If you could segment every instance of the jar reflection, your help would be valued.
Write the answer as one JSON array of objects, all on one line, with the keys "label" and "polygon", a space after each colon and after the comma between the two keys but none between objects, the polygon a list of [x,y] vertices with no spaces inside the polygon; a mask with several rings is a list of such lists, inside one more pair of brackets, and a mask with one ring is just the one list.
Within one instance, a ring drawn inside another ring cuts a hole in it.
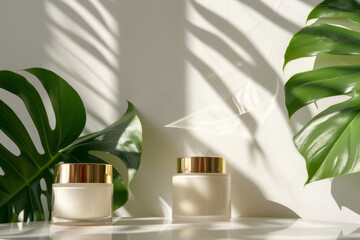
[{"label": "jar reflection", "polygon": [[[110,228],[100,227],[89,227],[85,226],[69,227],[64,226],[52,225],[50,228],[50,239],[55,240],[111,240],[112,238],[112,230],[110,226]],[[118,236],[117,239],[119,239]]]}]

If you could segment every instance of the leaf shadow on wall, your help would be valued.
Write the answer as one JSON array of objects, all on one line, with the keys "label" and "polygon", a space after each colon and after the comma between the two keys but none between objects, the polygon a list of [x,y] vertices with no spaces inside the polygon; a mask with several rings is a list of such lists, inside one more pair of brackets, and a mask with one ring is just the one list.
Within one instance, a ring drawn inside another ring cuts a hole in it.
[{"label": "leaf shadow on wall", "polygon": [[312,0],[300,0],[303,2],[307,4],[312,7],[314,7],[318,5],[321,1],[319,0],[316,1]]},{"label": "leaf shadow on wall", "polygon": [[[118,77],[120,74],[120,23],[118,11],[120,7],[119,2],[110,0],[76,1],[62,1],[50,0],[44,2],[44,11],[46,14],[46,19],[45,23],[47,28],[48,38],[44,48],[47,55],[46,62],[47,67],[53,70],[63,77],[75,88],[82,98],[86,108],[87,122],[83,134],[87,134],[102,129],[111,124],[120,118],[126,110],[127,104],[120,94]],[[127,184],[127,178],[135,169],[128,168],[114,155],[109,153],[96,156],[102,159],[107,159],[122,176],[122,177]],[[109,139],[108,146],[115,146],[119,144],[119,140],[123,133],[118,132],[113,135],[106,133],[100,138],[105,139]]]},{"label": "leaf shadow on wall", "polygon": [[46,66],[63,76],[69,83],[75,87],[83,99],[87,112],[87,122],[84,133],[92,132],[95,130],[99,130],[113,122],[109,119],[116,119],[120,116],[118,94],[114,86],[117,82],[117,76],[119,73],[119,48],[118,44],[119,40],[118,25],[114,12],[118,5],[109,1],[55,1],[51,0],[45,2],[44,7],[47,16],[46,23],[49,37],[47,42],[44,47],[47,54]]},{"label": "leaf shadow on wall", "polygon": [[267,199],[257,185],[248,178],[245,175],[238,171],[230,164],[228,164],[231,171],[232,182],[237,184],[233,184],[232,189],[232,203],[234,207],[238,210],[242,217],[261,217],[284,218],[299,218],[299,215],[289,208],[281,204]]},{"label": "leaf shadow on wall", "polygon": [[[270,200],[266,198],[261,189],[249,178],[243,173],[238,170],[231,162],[240,162],[240,159],[233,159],[232,158],[230,162],[228,158],[226,162],[228,171],[231,175],[231,183],[232,181],[231,190],[232,206],[240,213],[241,217],[254,217],[289,218],[299,218],[299,215],[289,208],[279,203]],[[189,146],[197,146],[192,149],[195,152],[201,149],[204,153],[207,152],[209,156],[213,154],[210,149],[210,155],[208,146],[202,142],[198,137],[192,136],[188,141]],[[223,140],[226,141],[225,136],[223,139],[219,136],[219,141]],[[274,180],[274,184],[276,184],[276,180]]]},{"label": "leaf shadow on wall", "polygon": [[[288,20],[277,13],[272,9],[264,3],[262,1],[246,0],[237,0],[237,1],[247,5],[249,7],[254,10],[259,12],[261,15],[265,17],[270,21],[287,31],[293,33],[299,30],[300,28],[301,27],[289,21]],[[278,5],[279,7],[279,3],[277,3]]]},{"label": "leaf shadow on wall", "polygon": [[[215,34],[209,31],[197,26],[189,21],[185,21],[185,28],[188,32],[205,45],[215,51],[222,57],[232,64],[237,70],[251,79],[264,89],[274,98],[271,102],[275,102],[282,111],[284,119],[287,123],[288,116],[284,104],[283,84],[281,83],[280,78],[276,71],[267,61],[262,54],[253,44],[246,35],[237,29],[237,27],[222,17],[216,14],[196,1],[192,0],[190,2],[193,7],[201,17],[231,40],[239,45],[252,58],[253,62],[247,61],[224,40]],[[234,102],[234,98],[230,98],[233,94],[229,88],[224,84],[226,77],[217,75],[215,70],[202,59],[195,54],[191,49],[187,49],[186,56],[186,60],[199,72],[212,88],[224,102],[233,112],[234,116],[238,116],[237,119],[242,122],[253,135],[259,127],[251,113],[256,107],[252,109],[245,106],[245,112],[240,109],[239,105],[247,105],[246,101],[238,100],[237,105]],[[296,115],[292,121],[304,125],[311,115],[309,109],[304,108],[301,115]],[[254,5],[247,2],[252,8],[259,7],[257,11],[271,19],[275,18],[276,13],[266,8],[263,11],[258,5]],[[298,26],[291,24],[282,27],[288,31],[293,30]],[[295,124],[291,124],[290,127],[294,135],[299,130],[295,128]],[[245,122],[243,118],[246,113],[248,119]]]},{"label": "leaf shadow on wall", "polygon": [[335,178],[332,182],[331,189],[331,193],[339,208],[341,209],[345,207],[358,214],[360,214],[360,206],[359,202],[360,196],[359,186],[360,178],[360,173],[355,173],[357,174],[352,174]]},{"label": "leaf shadow on wall", "polygon": [[[277,73],[248,38],[233,25],[228,21],[205,7],[196,1],[191,0],[191,4],[198,14],[214,27],[240,46],[252,57],[253,63],[248,62],[244,59],[225,41],[221,37],[194,24],[189,21],[185,21],[185,29],[204,44],[214,50],[229,62],[233,64],[239,71],[254,79],[260,85],[274,96],[278,105],[283,111],[283,116],[287,121],[287,114],[283,104],[284,95],[282,90],[283,86],[278,79],[280,79]],[[267,216],[287,216],[298,217],[293,211],[279,204],[266,200],[258,187],[252,182],[240,173],[235,171],[233,176],[234,182],[242,183],[238,189],[234,189],[233,193],[236,200],[233,204],[245,215],[251,215],[251,212],[258,206],[264,206],[259,216],[263,214]],[[188,48],[186,54],[186,59],[208,83],[211,87],[223,100],[226,106],[231,109],[236,115],[236,108],[231,98],[223,97],[231,95],[231,90],[223,82],[226,80],[221,76],[217,75],[215,70],[195,53]],[[242,114],[237,117],[253,136],[250,147],[252,155],[259,154],[263,160],[262,164],[267,165],[270,172],[271,170],[266,155],[255,137],[256,132],[259,126],[251,112],[246,112],[246,114]],[[280,26],[288,31],[296,31],[299,27],[291,23],[283,23],[283,18],[278,16],[276,12],[261,4],[244,1],[249,6],[270,20],[277,22],[281,22]],[[303,114],[295,119],[303,125],[310,116],[310,113],[306,108]],[[294,134],[298,131],[291,125]],[[272,209],[270,212],[266,213],[266,209]],[[201,140],[193,144],[197,146]],[[250,193],[253,197],[247,198]],[[276,86],[276,80],[278,80],[278,86]],[[254,199],[259,199],[259,201],[254,201]]]},{"label": "leaf shadow on wall", "polygon": [[[284,96],[282,90],[284,86],[280,81],[280,77],[275,70],[268,62],[247,36],[243,33],[234,25],[196,1],[191,0],[190,3],[194,10],[205,20],[223,34],[241,47],[252,58],[252,62],[247,61],[222,38],[214,33],[204,29],[189,21],[185,21],[185,30],[197,39],[220,55],[229,62],[240,72],[252,78],[258,84],[268,91],[270,95],[275,96],[273,101],[281,109],[283,118],[287,123],[287,113],[283,103]],[[265,152],[257,141],[255,136],[260,126],[250,110],[244,114],[240,114],[230,97],[232,94],[230,88],[223,83],[227,80],[215,73],[217,69],[214,69],[203,59],[187,47],[186,55],[186,59],[207,82],[210,87],[216,92],[226,106],[233,111],[234,115],[238,114],[237,120],[243,124],[251,134],[250,153],[256,159],[254,154],[260,154],[261,164],[267,168],[270,175],[274,176],[275,180],[276,173],[272,172],[268,159]],[[298,217],[298,215],[288,208],[280,204],[267,200],[260,189],[249,179],[243,174],[232,167],[233,182],[237,183],[233,188],[234,207],[244,216],[255,216],[290,217]],[[277,17],[275,12],[264,6],[249,2],[245,2],[252,8],[264,15],[269,19],[275,19],[283,21],[282,17]],[[305,109],[302,115],[296,119],[300,124],[304,124],[310,116],[308,109]],[[299,27],[290,23],[280,25],[288,31],[295,31]],[[188,144],[196,146],[204,145],[200,140],[192,136],[194,142]],[[290,126],[294,135],[297,131],[291,124]]]},{"label": "leaf shadow on wall", "polygon": [[[185,99],[184,67],[182,61],[187,61],[198,70],[220,95],[229,94],[230,90],[222,82],[222,77],[216,75],[210,66],[188,49],[183,49],[183,27],[192,34],[234,64],[241,61],[242,65],[237,66],[239,71],[246,73],[270,92],[275,95],[277,103],[283,111],[283,118],[287,119],[286,110],[283,105],[282,85],[277,86],[273,83],[280,77],[247,37],[225,19],[217,15],[196,2],[191,2],[200,15],[235,42],[243,47],[254,60],[253,64],[247,63],[219,37],[186,21],[182,23],[174,15],[173,5],[160,1],[139,7],[138,3],[130,1],[68,1],[48,1],[47,6],[49,21],[48,25],[55,40],[60,40],[54,45],[47,46],[51,60],[51,64],[71,78],[86,97],[83,101],[91,107],[86,109],[91,119],[99,125],[105,124],[107,115],[117,112],[119,98],[117,90],[125,97],[127,89],[136,89],[140,96],[157,106],[162,106],[164,115],[160,114],[158,118],[154,118],[154,113],[140,108],[144,129],[144,138],[152,139],[144,144],[144,151],[146,158],[154,161],[142,161],[143,171],[133,180],[139,182],[134,193],[139,201],[137,205],[128,202],[128,212],[133,216],[158,214],[155,210],[158,203],[155,195],[163,196],[170,203],[170,194],[165,192],[170,186],[171,172],[168,168],[173,165],[166,160],[175,152],[181,152],[181,138],[173,140],[158,125],[169,116],[181,115],[185,110],[180,107],[175,109],[164,105],[163,99],[173,99],[176,93],[177,102]],[[234,179],[241,184],[238,189],[234,189],[236,202],[234,206],[250,216],[251,209],[264,207],[263,212],[268,216],[296,216],[291,210],[279,204],[266,200],[260,189],[250,180],[240,173],[234,172]],[[248,2],[255,10],[278,23],[288,31],[296,29],[295,25],[288,23],[282,23],[282,19],[261,4]],[[109,12],[108,17],[118,23],[117,29],[122,29],[121,39],[105,18],[91,5],[97,2]],[[259,128],[251,112],[238,118],[253,135]],[[253,137],[251,147],[253,153],[262,154],[263,164],[269,164],[259,143]],[[239,111],[228,97],[225,102],[234,112]],[[160,154],[153,151],[160,146],[167,146]],[[174,24],[167,24],[168,27],[158,26],[166,21]],[[153,37],[156,30],[163,38]],[[104,27],[95,30],[94,26],[99,26],[99,21]],[[156,206],[149,209],[143,204],[145,200],[148,206]],[[156,90],[153,85],[163,86]],[[176,12],[183,14],[177,7]],[[170,92],[169,96],[165,95],[165,91]],[[267,213],[266,209],[275,210]],[[81,75],[84,71],[89,75]],[[139,102],[141,98],[133,98]],[[108,106],[107,110],[100,106]],[[169,11],[163,11],[167,6]],[[170,36],[172,44],[168,43]],[[149,89],[156,92],[149,93]],[[80,24],[79,29],[75,23]],[[185,56],[180,55],[185,51]],[[196,145],[202,140],[197,140]],[[276,94],[278,88],[281,90]]]}]

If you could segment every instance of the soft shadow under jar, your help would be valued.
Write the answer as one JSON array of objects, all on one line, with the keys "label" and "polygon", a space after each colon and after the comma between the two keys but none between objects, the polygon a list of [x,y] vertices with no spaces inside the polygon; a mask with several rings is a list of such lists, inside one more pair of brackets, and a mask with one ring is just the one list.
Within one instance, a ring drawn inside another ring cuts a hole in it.
[{"label": "soft shadow under jar", "polygon": [[81,225],[104,224],[112,224],[112,207],[113,195],[112,172],[112,166],[107,164],[96,164],[84,163],[72,164],[59,164],[55,166],[54,177],[55,175],[54,183],[52,187],[53,192],[52,207],[52,215],[51,220],[53,224],[70,224]]},{"label": "soft shadow under jar", "polygon": [[185,157],[177,159],[177,174],[172,177],[172,216],[174,221],[229,221],[231,217],[231,212],[230,187],[231,181],[230,174],[226,174],[226,170],[225,159],[220,157]]}]

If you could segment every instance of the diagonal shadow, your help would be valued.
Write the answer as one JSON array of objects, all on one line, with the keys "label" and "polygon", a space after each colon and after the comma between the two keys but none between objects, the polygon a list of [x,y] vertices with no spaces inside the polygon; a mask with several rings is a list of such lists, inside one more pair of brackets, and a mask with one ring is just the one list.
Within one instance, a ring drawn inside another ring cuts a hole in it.
[{"label": "diagonal shadow", "polygon": [[[212,87],[212,88],[218,92],[224,92],[224,95],[229,95],[229,90],[223,83],[218,75],[214,73],[210,67],[203,61],[198,57],[190,51],[188,49],[187,54],[187,59],[199,72],[203,77],[203,78],[208,80],[208,82]],[[237,117],[238,120],[243,122],[248,129],[251,133],[255,134],[257,127],[256,121],[249,111],[248,113]],[[256,151],[263,155],[264,153],[260,145],[255,138],[252,138],[252,152]],[[229,108],[234,110],[234,114],[238,114],[234,108],[235,106],[231,99],[224,99],[224,100]],[[212,73],[210,78],[216,81],[209,80],[208,75],[210,73]]]},{"label": "diagonal shadow", "polygon": [[[300,217],[292,210],[281,204],[268,200],[257,185],[249,178],[244,174],[238,170],[236,166],[231,163],[239,163],[244,160],[238,159],[234,156],[226,160],[227,172],[231,174],[231,180],[232,184],[231,189],[232,206],[240,213],[242,217],[255,217],[296,218]],[[200,149],[202,155],[213,155],[214,153],[212,149],[196,136],[192,135],[188,140],[189,147],[194,146],[189,152],[199,152]],[[268,157],[264,153],[264,158]],[[272,183],[276,185],[276,180]],[[270,172],[268,174],[276,174]]]},{"label": "diagonal shadow", "polygon": [[[116,33],[114,28],[111,29],[106,26],[105,22],[100,20],[97,16],[101,16],[99,13],[99,8],[94,8],[90,1],[61,1],[63,2],[56,1],[52,1],[53,4],[57,6],[57,8],[62,10],[66,13],[67,17],[77,23],[81,26],[83,30],[89,32],[90,35],[94,37],[115,54],[117,54],[118,46],[118,37]],[[107,14],[113,18],[114,18],[115,12],[109,11],[114,8],[117,4],[112,3],[113,7],[108,9]],[[96,3],[101,6],[101,1]],[[105,3],[108,1],[102,1]]]},{"label": "diagonal shadow", "polygon": [[[61,8],[61,7],[49,2],[47,7],[56,17],[49,19],[49,23],[47,25],[51,33],[63,42],[59,42],[62,51],[66,51],[68,53],[68,57],[82,65],[86,70],[94,75],[108,89],[112,90],[112,87],[106,82],[105,77],[110,75],[117,70],[114,66],[117,62],[115,54],[110,51],[111,49],[98,41],[96,41],[94,36],[93,36],[81,26],[75,23]],[[91,62],[93,62],[102,70],[102,74],[98,71],[90,66]],[[76,51],[71,51],[70,48],[76,49]],[[57,60],[54,56],[54,60]]]},{"label": "diagonal shadow", "polygon": [[[239,114],[237,109],[232,99],[228,97],[230,96],[230,89],[224,84],[219,76],[214,72],[213,71],[209,65],[208,65],[197,56],[193,53],[191,51],[187,50],[187,55],[186,53],[187,61],[190,63],[195,67],[212,88],[214,90],[221,96],[224,97],[221,99],[225,102],[229,109],[233,109],[232,110],[234,114],[235,115]],[[253,134],[256,130],[256,125],[248,125],[249,129]],[[238,119],[242,119],[239,116]],[[211,77],[208,76],[210,75]]]},{"label": "diagonal shadow", "polygon": [[[85,45],[85,49],[93,49],[93,55],[103,61],[99,62],[103,62],[113,68],[113,69],[117,67],[116,64],[117,59],[116,58],[117,53],[116,49],[108,47],[106,43],[96,35],[94,36],[92,33],[92,29],[89,30],[83,27],[77,22],[67,14],[68,9],[64,7],[60,4],[48,2],[47,5],[47,11],[51,12],[54,17],[49,19],[49,23],[55,25],[64,32],[66,32],[66,36],[70,39],[72,39],[81,45]],[[90,1],[95,2],[96,1]]]},{"label": "diagonal shadow", "polygon": [[247,75],[251,77],[251,73],[254,69],[254,66],[248,63],[223,40],[223,39],[216,35],[197,26],[186,20],[185,24],[185,28],[201,41],[207,45],[211,47],[217,52],[227,59],[231,63],[235,65],[238,69]]},{"label": "diagonal shadow", "polygon": [[[185,30],[189,32],[204,44],[211,48],[233,65],[240,71],[247,75],[252,75],[254,80],[258,83],[272,95],[276,97],[276,103],[282,111],[283,118],[287,121],[287,112],[283,103],[284,95],[282,90],[278,93],[273,80],[280,79],[280,77],[273,68],[249,39],[233,25],[218,15],[203,6],[194,0],[189,1],[198,14],[215,28],[241,47],[246,52],[252,57],[253,64],[246,61],[220,37],[187,21],[185,23]],[[259,206],[264,206],[257,216],[275,216],[274,212],[278,213],[277,217],[284,217],[288,216],[297,217],[299,216],[285,207],[266,200],[257,186],[234,168],[232,173],[234,182],[240,183],[233,189],[234,197],[234,206],[242,213],[246,216],[253,216]],[[216,75],[210,66],[188,49],[186,59],[208,82],[211,87],[215,90],[220,97],[231,95],[231,90],[222,83],[223,79]],[[267,7],[262,6],[258,1],[242,1],[254,8],[260,13],[264,12],[265,17],[271,19],[287,31],[296,32],[300,27],[287,21],[281,17],[277,17],[276,13]],[[258,126],[252,115],[248,113],[240,117],[238,121],[243,121],[250,132],[254,134]],[[266,160],[266,156],[260,145],[255,141],[251,150],[252,155],[258,152],[262,154],[262,158]],[[304,109],[299,120],[301,124],[305,124],[309,118],[310,114],[309,109]],[[198,146],[203,144],[201,140],[192,136],[195,143],[190,145]],[[293,135],[298,131],[294,126],[290,125]],[[230,108],[233,109],[231,102],[223,99]],[[267,166],[270,172],[269,161],[263,161]],[[281,90],[285,86],[279,81]],[[209,74],[215,77],[209,79]],[[254,199],[263,199],[258,202]],[[250,116],[246,120],[244,116]],[[254,194],[251,198],[248,194]],[[275,176],[275,173],[269,173]]]},{"label": "diagonal shadow", "polygon": [[[156,71],[167,72],[153,62],[164,60],[160,58],[166,55],[162,52],[152,55],[144,52],[144,59],[150,56],[154,57],[146,63],[152,71],[138,63],[131,62],[134,49],[139,48],[138,41],[146,37],[147,31],[154,31],[153,27],[162,21],[155,20],[153,24],[142,32],[145,29],[138,28],[136,18],[131,16],[135,12],[130,2],[122,2],[123,11],[117,19],[129,33],[132,27],[136,32],[140,29],[141,34],[136,40],[126,36],[119,37],[101,12],[88,1],[77,1],[77,9],[66,3],[53,1],[54,5],[65,13],[67,17],[80,25],[88,35],[92,36],[96,40],[88,41],[79,33],[71,31],[71,26],[66,28],[50,19],[51,23],[61,30],[75,42],[98,59],[104,64],[111,77],[116,78],[117,74],[123,77],[127,77],[138,74],[143,77],[148,73],[150,79],[165,78],[170,75],[156,73]],[[188,21],[184,22],[185,29],[216,51],[233,64],[242,63],[236,66],[238,70],[246,74],[250,75],[272,94],[276,94],[273,80],[280,77],[246,36],[231,24],[194,1],[190,1],[197,12],[216,28],[242,47],[254,59],[254,64],[247,63],[224,41],[215,35],[192,24]],[[269,209],[276,209],[276,207],[267,201],[257,186],[239,173],[234,172],[236,181],[242,182],[244,187],[239,193],[239,203],[243,202],[243,206],[237,205],[240,209],[250,215],[250,209],[255,209],[257,205],[251,205],[253,200],[258,198],[261,205]],[[209,73],[215,73],[208,65],[188,49],[184,49],[186,53],[185,60],[191,63],[197,70],[221,96],[231,93],[229,88],[224,85],[220,76],[216,76],[211,79],[207,77]],[[97,89],[90,85],[85,77],[77,75],[73,76],[83,88],[102,98],[108,98],[100,92],[104,89],[113,90],[112,85],[102,81],[101,74],[95,66],[86,64],[86,59],[82,59],[74,53],[72,59],[83,63],[88,71],[93,72],[101,86]],[[261,13],[284,29],[295,32],[299,27],[289,22],[261,2],[255,1],[242,1],[248,6]],[[161,132],[148,116],[144,114],[144,129],[149,130],[145,133],[145,137],[156,139],[148,142],[145,146],[148,153],[160,145],[171,144]],[[163,179],[169,176],[168,164],[161,167],[161,171],[158,170],[156,164],[143,162],[148,172],[143,172],[143,180],[152,179],[152,183],[164,190],[168,188]],[[254,118],[250,113],[238,120],[243,121],[251,133],[255,133],[258,127]],[[102,5],[110,14],[115,16],[117,10],[112,1],[102,1]],[[180,149],[171,145],[167,150],[160,154],[160,159],[165,162],[165,158]],[[106,56],[112,55],[121,60],[114,65]],[[253,150],[264,154],[259,144],[255,140]],[[95,120],[105,122],[105,113],[99,113]],[[246,202],[246,193],[252,189],[254,195]],[[151,153],[146,156],[151,159],[159,158],[159,154]],[[62,70],[72,74],[71,67],[64,65]],[[278,211],[288,215],[295,216],[285,209]],[[279,102],[284,100],[278,95],[277,101],[281,108],[285,109]],[[106,103],[111,105],[116,110],[116,102],[111,101]],[[94,27],[102,24],[101,31],[97,31]],[[124,51],[121,55],[116,51],[117,47]],[[173,78],[181,81],[182,74]],[[121,44],[114,46],[114,39]],[[95,26],[89,23],[95,18]],[[177,93],[185,95],[180,88]],[[120,70],[120,66],[131,69]],[[105,30],[109,31],[105,35],[101,35]],[[88,110],[94,115],[96,110]],[[149,194],[155,194],[150,192],[155,190],[148,189]],[[156,190],[161,196],[163,192]],[[202,144],[199,139],[196,144]],[[178,113],[184,109],[177,109]],[[127,81],[135,79],[130,77]],[[148,186],[143,182],[139,184]],[[74,49],[68,49],[70,53]],[[232,110],[236,106],[231,105]],[[283,115],[287,120],[287,114]],[[231,102],[227,101],[228,107]],[[162,178],[158,176],[159,171]],[[139,196],[146,196],[145,193]],[[78,7],[79,3],[83,7]],[[93,18],[88,16],[93,14]],[[155,44],[149,40],[150,44]],[[153,176],[156,171],[157,176]],[[181,88],[182,84],[177,85]],[[144,92],[149,90],[145,88]]]},{"label": "diagonal shadow", "polygon": [[[208,79],[207,75],[205,75],[213,70],[204,62],[198,57],[190,51],[187,51],[187,59],[200,73],[204,79]],[[254,135],[257,129],[257,125],[254,118],[251,114],[251,112],[246,113],[246,114],[238,116],[237,119],[243,123],[249,130]],[[212,72],[212,79],[216,80],[216,82],[210,81],[208,80],[208,82],[213,88],[219,92],[222,88],[228,95],[229,90],[227,88],[222,82],[219,76]],[[257,138],[251,137],[251,153],[253,156],[256,152],[260,154],[264,157],[264,152],[260,145],[256,139]],[[232,109],[235,107],[233,101],[225,100],[229,108]],[[269,164],[266,162],[264,163],[267,165]]]},{"label": "diagonal shadow", "polygon": [[239,2],[245,4],[249,7],[256,11],[260,14],[268,19],[269,21],[274,23],[285,30],[291,33],[298,31],[301,27],[291,22],[275,12],[274,10],[269,7],[261,1],[253,0],[236,0]]},{"label": "diagonal shadow", "polygon": [[[261,66],[262,71],[258,71],[254,72],[254,77],[264,88],[273,93],[275,93],[274,84],[269,81],[264,81],[264,79],[278,79],[279,77],[274,70],[267,62],[262,55],[254,46],[244,34],[239,31],[236,27],[224,19],[214,13],[193,0],[190,1],[199,14],[211,24],[224,34],[235,42],[251,55],[255,63],[254,66]],[[204,36],[201,38],[205,38]],[[216,47],[217,46],[211,46]]]},{"label": "diagonal shadow", "polygon": [[303,2],[312,7],[314,7],[318,5],[321,1],[322,0],[315,0],[317,1],[311,0],[300,0]]},{"label": "diagonal shadow", "polygon": [[[243,33],[242,33],[233,25],[227,21],[193,0],[190,1],[196,11],[213,26],[239,45],[253,58],[254,64],[242,63],[244,66],[248,66],[250,70],[244,72],[253,74],[253,79],[272,95],[276,94],[277,90],[274,86],[274,81],[281,78],[280,77],[258,50]],[[198,27],[187,24],[191,33],[195,34],[202,41],[207,44],[212,48],[218,51],[224,57],[234,64],[237,65],[233,61],[237,61],[242,60],[237,54],[230,50],[222,40],[205,30],[200,31]],[[309,109],[304,108],[301,115],[295,116],[293,121],[296,121],[303,125],[306,123],[311,115]],[[284,119],[288,120],[287,111],[283,102],[283,91],[280,91],[276,98],[278,105],[282,111]],[[293,133],[293,135],[297,133],[298,129],[297,130],[293,124],[290,127]],[[284,85],[279,81],[280,87],[278,88],[283,89]],[[272,82],[268,80],[272,78]]]},{"label": "diagonal shadow", "polygon": [[[110,106],[112,106],[114,109],[118,107],[117,106],[116,102],[109,97],[104,95],[101,91],[101,89],[95,87],[87,82],[76,70],[71,67],[62,64],[62,62],[55,59],[54,59],[49,63],[51,63],[68,76],[74,79],[78,84],[82,85],[84,89],[85,89],[89,92],[91,92],[96,95],[101,96],[104,101]],[[64,52],[67,52],[66,48],[65,50],[64,48]]]},{"label": "diagonal shadow", "polygon": [[[49,35],[52,36],[45,49],[51,61],[51,65],[56,69],[67,74],[70,78],[70,82],[77,82],[76,86],[80,86],[79,91],[87,107],[91,122],[87,124],[84,131],[87,132],[96,125],[105,125],[99,128],[105,127],[111,121],[107,120],[109,115],[117,115],[119,104],[116,99],[118,94],[114,85],[116,81],[119,70],[119,65],[118,42],[119,38],[117,30],[118,26],[115,17],[115,4],[108,1],[49,1],[45,3],[45,10],[47,14],[46,24],[48,29]],[[95,110],[104,103],[109,106],[103,109],[110,112],[106,114]],[[101,102],[97,101],[96,104],[89,104],[89,102],[95,103],[96,99],[101,100]],[[109,8],[111,4],[113,7]]]},{"label": "diagonal shadow", "polygon": [[357,174],[352,174],[335,178],[332,182],[331,187],[331,193],[339,208],[339,209],[343,209],[343,207],[345,207],[358,214],[360,214],[360,204],[359,206],[360,193],[358,190],[358,184],[360,180],[360,173],[355,173]]}]

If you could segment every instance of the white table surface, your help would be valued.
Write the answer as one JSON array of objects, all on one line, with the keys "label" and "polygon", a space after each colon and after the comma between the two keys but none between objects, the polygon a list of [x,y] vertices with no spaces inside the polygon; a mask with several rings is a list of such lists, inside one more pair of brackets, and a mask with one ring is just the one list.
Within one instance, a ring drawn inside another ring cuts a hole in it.
[{"label": "white table surface", "polygon": [[360,224],[342,223],[311,221],[299,219],[252,218],[237,218],[229,222],[177,223],[171,223],[171,220],[159,218],[122,218],[113,220],[114,224],[109,226],[75,226],[69,227],[52,225],[48,222],[16,223],[0,224],[0,239],[40,239],[93,240],[126,239],[157,240],[168,239],[175,240],[192,239],[196,240],[203,239],[209,240],[238,239],[253,239],[251,240],[266,239],[286,240],[297,239],[301,240],[308,239],[320,240],[329,239],[360,239]]}]

